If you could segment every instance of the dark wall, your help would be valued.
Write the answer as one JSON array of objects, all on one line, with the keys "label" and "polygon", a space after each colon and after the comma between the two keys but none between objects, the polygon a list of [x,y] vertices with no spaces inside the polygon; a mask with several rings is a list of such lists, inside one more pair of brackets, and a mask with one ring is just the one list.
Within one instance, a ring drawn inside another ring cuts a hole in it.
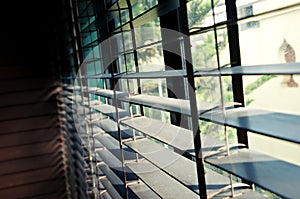
[{"label": "dark wall", "polygon": [[1,24],[0,39],[0,52],[8,57],[13,58],[14,63],[20,63],[24,64],[25,62],[31,66],[34,64],[44,68],[46,67],[45,63],[41,63],[41,61],[46,62],[44,61],[52,56],[55,49],[51,48],[55,40],[53,36],[56,33],[54,28],[59,21],[59,16],[57,8],[59,1],[57,0],[49,0],[39,1],[35,0],[29,1],[23,1],[19,0],[17,1],[8,1],[4,3],[1,2],[0,11],[0,20]]},{"label": "dark wall", "polygon": [[59,1],[54,0],[32,1],[20,1],[9,1],[0,5],[0,198],[38,197],[47,198],[60,198],[66,195],[65,171],[63,161],[63,136],[60,130],[58,117],[56,96],[59,90],[58,82],[57,37],[57,25],[59,22]]}]

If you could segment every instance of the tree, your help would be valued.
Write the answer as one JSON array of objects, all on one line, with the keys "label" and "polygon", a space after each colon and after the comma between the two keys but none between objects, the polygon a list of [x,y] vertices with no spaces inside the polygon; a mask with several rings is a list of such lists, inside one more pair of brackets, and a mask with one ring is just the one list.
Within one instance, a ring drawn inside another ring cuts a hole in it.
[{"label": "tree", "polygon": [[[211,0],[195,0],[188,4],[188,10],[189,16],[188,14],[189,26],[190,28],[194,27],[198,23],[204,20],[207,15],[211,10],[212,8],[211,4]],[[213,1],[216,6],[218,4],[220,0]]]}]

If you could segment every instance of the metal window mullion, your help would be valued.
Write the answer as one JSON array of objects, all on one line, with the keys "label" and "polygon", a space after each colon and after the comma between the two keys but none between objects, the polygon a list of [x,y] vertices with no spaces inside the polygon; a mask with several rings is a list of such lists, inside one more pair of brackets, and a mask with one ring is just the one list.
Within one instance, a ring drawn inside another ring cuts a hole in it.
[{"label": "metal window mullion", "polygon": [[[187,81],[189,86],[185,86],[182,88],[185,92],[184,93],[188,98],[190,102],[190,107],[191,114],[189,127],[192,130],[194,139],[193,140],[195,152],[195,158],[197,174],[198,185],[200,193],[200,199],[207,199],[206,182],[205,178],[204,163],[202,153],[202,148],[201,141],[199,124],[197,107],[197,103],[195,93],[195,87],[193,66],[191,62],[192,59],[191,54],[190,39],[187,37],[183,37],[184,55],[181,51],[181,60],[183,69],[185,65],[185,69],[187,74]],[[179,9],[176,12],[177,25],[173,25],[173,27],[170,27],[168,23],[166,28],[171,28],[175,30],[181,32],[186,35],[190,34],[189,33],[188,21],[187,12],[186,1],[179,1],[180,5]],[[173,18],[166,21],[173,20]],[[161,0],[160,3],[164,2]]]},{"label": "metal window mullion", "polygon": [[[176,0],[173,4],[179,4],[175,9],[169,12],[164,15],[160,16],[160,25],[163,29],[161,30],[162,42],[163,54],[165,66],[165,70],[169,70],[169,66],[173,70],[184,70],[186,66],[185,61],[185,52],[183,49],[185,41],[180,39],[181,37],[180,35],[172,34],[168,34],[168,30],[174,30],[174,32],[181,32],[185,34],[185,25],[183,22],[185,17],[183,11],[184,7],[184,3],[180,1]],[[187,99],[189,94],[187,93],[188,81],[183,77],[174,77],[170,78],[166,78],[167,89],[167,94],[169,98]],[[179,125],[183,128],[188,128],[192,124],[186,116],[182,114],[178,113],[170,113],[171,123],[175,125]],[[164,0],[159,0],[157,6],[160,7],[166,3]]]},{"label": "metal window mullion", "polygon": [[[220,75],[218,75],[219,84],[220,86],[221,102],[222,114],[225,122],[226,124],[227,116],[226,118],[225,102],[223,88],[222,76],[220,71],[221,69],[219,52],[218,39],[217,30],[216,25],[215,12],[214,0],[211,0],[211,4],[213,19],[214,26],[213,26],[215,45],[217,61],[218,70],[220,73]],[[228,133],[226,125],[224,125],[224,129],[226,148],[226,152],[228,156],[230,155],[229,142]],[[235,195],[233,184],[233,177],[231,173],[229,176],[232,197],[236,196]]]},{"label": "metal window mullion", "polygon": [[[121,27],[122,44],[123,46],[123,52],[125,52],[125,44],[124,39],[123,28]],[[132,106],[133,106],[130,102],[129,106],[131,119],[132,118],[134,117],[133,113],[133,109]],[[125,67],[126,69],[126,73],[128,73],[128,69],[127,62],[126,54],[122,55],[124,56]],[[119,11],[119,19],[121,23],[121,13],[119,3],[117,3],[117,4]],[[129,93],[130,93],[130,88],[129,79],[126,80],[127,84],[127,88]],[[136,141],[136,133],[134,129],[132,129],[133,131],[133,140]],[[134,52],[136,52],[136,43],[134,39],[133,46]],[[136,161],[138,161],[138,155],[135,151]],[[128,11],[131,12],[132,15],[132,10]],[[134,31],[133,28],[132,31]],[[136,57],[135,60],[136,62]],[[129,7],[128,8],[129,10]]]},{"label": "metal window mullion", "polygon": [[[84,52],[82,46],[83,46],[83,42],[81,37],[79,15],[77,0],[74,0],[74,5],[77,5],[74,7],[73,14],[73,19],[75,27],[75,30],[77,42],[77,48],[76,50],[78,55],[79,67],[81,62],[82,64],[84,57]],[[96,166],[96,162],[94,166],[93,163],[93,157],[95,153],[95,141],[93,137],[93,130],[89,123],[87,123],[87,127],[86,131],[88,131],[88,128],[91,128],[91,134],[92,142],[91,144],[90,136],[88,136],[89,148],[91,156],[91,171],[95,170],[95,173],[97,177],[96,179],[98,179],[99,173],[98,169]],[[81,87],[81,92],[82,96],[84,96],[84,92],[82,87],[85,83],[85,85],[88,92],[88,81],[87,79],[83,79],[82,76],[81,72],[82,72],[82,68],[78,68],[79,73],[80,77]],[[100,185],[99,181],[95,182],[93,177],[93,187],[98,190],[97,191],[96,195],[93,195],[96,197],[100,191]],[[88,102],[89,112],[91,108],[90,105],[90,97],[87,91],[88,98]],[[84,105],[84,97],[82,97],[83,107]],[[87,75],[87,71],[83,71],[85,73],[85,77]],[[85,108],[84,110],[84,116],[88,115],[85,113]],[[92,120],[92,115],[90,115],[90,119]],[[82,81],[86,81],[84,83]],[[92,146],[89,145],[93,144],[92,145]]]},{"label": "metal window mullion", "polygon": [[[129,23],[131,31],[132,39],[133,50],[134,58],[136,73],[140,72],[139,71],[139,68],[137,52],[136,40],[135,36],[135,32],[133,22],[134,18],[133,17],[132,6],[130,0],[126,0],[128,6],[129,16]],[[141,86],[141,82],[139,78],[137,78],[138,94],[140,94],[142,93]],[[140,107],[140,111],[141,115],[145,115],[144,114],[143,106],[138,106]]]},{"label": "metal window mullion", "polygon": [[[123,49],[123,54],[125,65],[125,69],[127,74],[128,72],[128,68],[127,59],[125,51],[126,51],[125,46],[123,28],[121,28],[122,43]],[[122,23],[122,19],[121,14],[122,14],[120,8],[119,3],[117,3],[117,6],[119,10],[118,9],[120,23]],[[129,79],[126,80],[127,85],[127,89],[130,94],[130,88]]]},{"label": "metal window mullion", "polygon": [[196,161],[197,173],[198,184],[200,192],[200,198],[202,199],[206,199],[207,197],[206,182],[205,178],[204,163],[204,159],[202,153],[202,148],[199,124],[197,107],[197,103],[195,94],[194,77],[193,72],[193,68],[192,64],[187,62],[187,70],[186,68],[188,82],[190,86],[189,93],[189,98],[191,110],[191,122],[194,140],[193,139],[194,144]]},{"label": "metal window mullion", "polygon": [[[90,122],[89,127],[91,130],[92,144],[93,154],[96,154],[95,140],[94,135],[93,127],[93,123],[91,123]],[[102,195],[100,193],[101,190],[99,177],[99,167],[95,166],[95,170],[97,177],[97,187],[100,199],[101,197],[102,199]],[[91,102],[91,96],[92,95],[88,94],[88,98],[89,98],[88,102],[88,106],[90,111],[92,110],[90,100]],[[93,62],[94,69],[95,75],[96,73],[96,66],[95,62]],[[92,50],[92,58],[94,59],[95,57],[94,50]],[[88,90],[88,80],[86,77],[86,86]],[[92,114],[90,114],[90,121],[93,121]],[[92,31],[89,31],[90,37],[92,37]],[[87,72],[85,76],[89,75],[87,74]],[[96,160],[96,155],[95,158]],[[99,117],[101,117],[100,115]],[[97,164],[96,162],[95,164]]]},{"label": "metal window mullion", "polygon": [[[202,153],[202,148],[199,124],[196,98],[195,91],[194,73],[193,64],[186,60],[192,61],[192,57],[190,43],[190,39],[191,38],[187,37],[185,43],[185,53],[187,80],[188,78],[189,88],[188,92],[191,110],[192,129],[194,138],[194,144],[196,159],[197,175],[198,183],[200,194],[200,199],[206,199],[207,197],[206,182],[205,178],[204,161]],[[180,0],[180,8],[182,31],[185,35],[189,34],[187,7],[186,2]]]},{"label": "metal window mullion", "polygon": [[[232,23],[230,24],[232,25],[227,25],[228,37],[229,47],[230,59],[231,67],[238,66],[242,65],[241,64],[241,59],[239,43],[239,33],[237,21],[237,12],[236,5],[235,1],[230,0],[226,0],[226,10],[227,20]],[[244,107],[245,105],[243,86],[243,82],[242,75],[235,75],[233,76],[232,77],[232,88],[233,92],[234,102],[237,102],[241,104],[240,106]],[[237,130],[238,143],[244,144],[245,146],[249,147],[248,142],[247,130],[238,129]],[[235,107],[237,107],[236,104]]]},{"label": "metal window mullion", "polygon": [[[128,190],[126,173],[126,169],[124,153],[123,148],[122,133],[120,127],[120,121],[119,123],[120,118],[118,110],[118,101],[116,92],[116,88],[114,85],[113,90],[113,94],[114,98],[113,98],[116,114],[117,125],[118,131],[118,138],[121,155],[121,159],[123,172],[123,177],[125,193],[125,197],[128,199],[129,198],[128,194]],[[109,26],[108,17],[106,13],[105,17],[105,21],[108,35],[107,34],[109,40],[110,33],[110,29]],[[116,71],[117,72],[113,66],[111,70],[112,80],[112,84],[115,85],[116,85],[116,79],[114,75]],[[104,1],[102,5],[103,5],[104,10],[107,11],[106,1]],[[110,46],[109,44],[109,51],[111,55],[112,53],[111,44]],[[110,43],[110,40],[109,41]]]}]

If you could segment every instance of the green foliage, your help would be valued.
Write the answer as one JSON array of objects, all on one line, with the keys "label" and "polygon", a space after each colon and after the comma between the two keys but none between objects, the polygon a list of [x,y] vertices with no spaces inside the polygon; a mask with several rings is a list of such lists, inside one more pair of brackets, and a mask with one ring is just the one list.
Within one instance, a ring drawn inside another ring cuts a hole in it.
[{"label": "green foliage", "polygon": [[[215,57],[216,53],[215,49],[215,45],[214,38],[213,34],[206,34],[205,36],[204,34],[203,42],[195,47],[195,48],[192,52],[193,61],[194,65],[205,67],[215,65],[216,62]],[[188,15],[189,27],[191,28],[200,23],[203,21],[211,10],[211,1],[209,0],[194,0],[188,4]]]},{"label": "green foliage", "polygon": [[[211,1],[209,0],[195,0],[188,4],[188,10],[189,16],[188,14],[189,26],[190,28],[194,26],[198,23],[202,21],[207,15],[211,10]],[[219,2],[219,0],[215,0],[215,4],[216,6]]]},{"label": "green foliage", "polygon": [[256,100],[249,98],[247,99],[246,100],[246,106],[248,106],[254,101]]},{"label": "green foliage", "polygon": [[257,186],[255,186],[255,191],[259,192],[260,193],[266,197],[266,198],[273,199],[281,199],[281,197],[279,197],[279,196],[264,189]]},{"label": "green foliage", "polygon": [[150,95],[158,96],[159,93],[158,84],[157,82],[152,80],[147,80],[149,81],[143,81],[142,89],[142,93],[144,93]]},{"label": "green foliage", "polygon": [[245,94],[248,95],[254,91],[256,89],[261,86],[265,83],[271,79],[278,76],[273,75],[265,75],[263,76],[262,76],[259,78],[254,82],[248,85],[245,89]]},{"label": "green foliage", "polygon": [[[272,79],[278,76],[272,75],[265,75],[263,76],[262,76],[252,83],[248,85],[245,89],[245,95],[249,95],[250,94],[255,90],[260,87],[267,82]],[[247,106],[251,104],[251,103],[256,100],[248,97],[246,100],[246,104]]]},{"label": "green foliage", "polygon": [[[199,122],[200,130],[203,134],[207,134],[208,135],[216,138],[220,140],[225,141],[226,139],[225,135],[225,131],[224,126],[223,126],[216,124],[208,122],[201,121]],[[228,129],[226,129],[228,136],[229,143],[235,143],[236,139],[236,131],[234,128],[226,127]]]},{"label": "green foliage", "polygon": [[195,67],[199,68],[214,67],[216,66],[216,54],[214,38],[213,34],[206,34],[205,36],[204,34],[203,42],[197,45],[192,53],[193,58],[193,62],[195,66]]}]

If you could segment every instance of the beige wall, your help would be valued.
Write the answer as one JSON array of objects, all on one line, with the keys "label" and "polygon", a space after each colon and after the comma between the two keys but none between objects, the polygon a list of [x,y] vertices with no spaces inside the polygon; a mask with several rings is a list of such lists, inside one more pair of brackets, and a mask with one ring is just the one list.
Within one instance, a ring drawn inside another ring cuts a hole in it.
[{"label": "beige wall", "polygon": [[[272,64],[281,63],[285,63],[283,53],[279,53],[279,49],[285,39],[294,49],[296,53],[296,62],[300,62],[300,28],[298,20],[300,20],[300,6],[289,10],[279,12],[259,19],[260,23],[259,28],[248,29],[240,32],[240,42],[242,61],[242,65]],[[254,91],[249,97],[250,97],[256,100],[248,106],[251,107],[283,112],[291,114],[300,114],[300,88],[288,88],[282,84],[283,80],[290,77],[288,76],[279,75],[279,76],[269,81]],[[249,133],[250,148],[274,156],[292,163],[300,165],[300,145],[278,140],[255,134]],[[253,13],[255,14],[286,5],[290,5],[299,2],[294,0],[281,1],[277,0],[265,0],[253,5]],[[256,80],[259,76],[244,76],[244,82],[245,86]],[[300,77],[295,75],[295,79],[300,86]]]}]

